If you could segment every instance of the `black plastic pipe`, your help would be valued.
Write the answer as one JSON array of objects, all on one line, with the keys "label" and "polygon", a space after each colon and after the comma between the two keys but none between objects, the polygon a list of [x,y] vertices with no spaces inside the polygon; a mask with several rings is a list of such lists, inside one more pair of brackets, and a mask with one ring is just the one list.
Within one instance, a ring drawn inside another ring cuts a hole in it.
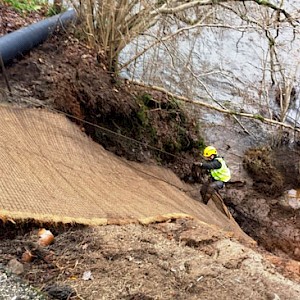
[{"label": "black plastic pipe", "polygon": [[5,65],[12,61],[13,59],[25,54],[33,48],[45,41],[52,32],[56,29],[65,26],[76,19],[76,11],[72,9],[62,13],[38,22],[5,35],[0,38],[0,54]]}]

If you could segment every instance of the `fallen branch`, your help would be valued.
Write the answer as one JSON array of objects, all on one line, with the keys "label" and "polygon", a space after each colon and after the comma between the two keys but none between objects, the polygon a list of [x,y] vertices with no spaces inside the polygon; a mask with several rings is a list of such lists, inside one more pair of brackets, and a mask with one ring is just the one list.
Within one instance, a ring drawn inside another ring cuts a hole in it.
[{"label": "fallen branch", "polygon": [[139,81],[133,80],[129,81],[134,84],[145,88],[149,88],[153,90],[159,91],[171,97],[191,104],[200,106],[205,107],[209,109],[217,111],[221,113],[230,115],[234,116],[238,116],[257,120],[267,124],[279,126],[290,129],[294,131],[300,132],[300,128],[278,121],[272,119],[266,118],[259,114],[255,114],[239,112],[230,110],[223,108],[217,107],[213,105],[209,104],[205,102],[197,101],[187,98],[186,97],[174,94],[162,87],[147,84]]}]

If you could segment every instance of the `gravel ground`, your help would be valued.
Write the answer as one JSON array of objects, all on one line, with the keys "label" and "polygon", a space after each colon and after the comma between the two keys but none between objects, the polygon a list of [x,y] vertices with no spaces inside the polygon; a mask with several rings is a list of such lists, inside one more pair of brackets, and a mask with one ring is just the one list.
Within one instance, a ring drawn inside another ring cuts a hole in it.
[{"label": "gravel ground", "polygon": [[21,281],[19,277],[6,270],[3,265],[0,265],[0,300],[37,300],[44,300],[49,299],[44,296],[38,291],[34,288],[27,284]]}]

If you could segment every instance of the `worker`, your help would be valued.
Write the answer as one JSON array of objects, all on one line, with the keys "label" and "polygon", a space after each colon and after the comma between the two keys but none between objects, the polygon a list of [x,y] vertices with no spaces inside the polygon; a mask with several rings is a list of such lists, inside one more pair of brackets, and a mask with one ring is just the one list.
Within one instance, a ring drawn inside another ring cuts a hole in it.
[{"label": "worker", "polygon": [[205,161],[203,162],[199,162],[193,163],[197,166],[205,170],[209,171],[210,175],[208,181],[203,184],[199,194],[201,194],[203,203],[207,204],[212,195],[217,192],[224,187],[225,183],[229,181],[231,177],[230,170],[227,166],[223,158],[218,156],[216,148],[212,146],[208,146],[204,149],[203,154]]}]

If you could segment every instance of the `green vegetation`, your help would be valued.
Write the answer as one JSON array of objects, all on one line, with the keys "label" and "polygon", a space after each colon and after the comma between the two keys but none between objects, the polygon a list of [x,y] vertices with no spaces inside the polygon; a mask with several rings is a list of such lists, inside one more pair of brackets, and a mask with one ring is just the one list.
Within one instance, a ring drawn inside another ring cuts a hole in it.
[{"label": "green vegetation", "polygon": [[4,3],[8,5],[17,11],[23,13],[29,13],[33,11],[37,11],[42,9],[46,12],[46,16],[52,16],[57,14],[64,10],[65,10],[65,8],[58,4],[49,4],[48,1],[44,0],[0,0],[0,4]]},{"label": "green vegetation", "polygon": [[149,107],[150,102],[153,101],[152,96],[150,94],[146,93],[145,93],[140,96],[140,97],[145,106]]},{"label": "green vegetation", "polygon": [[59,11],[57,11],[55,7],[52,5],[51,4],[48,8],[46,15],[46,16],[50,17],[55,15],[57,14],[61,12]]},{"label": "green vegetation", "polygon": [[151,95],[147,93],[143,93],[145,94],[140,95],[138,99],[137,100],[140,108],[137,113],[138,125],[137,123],[138,133],[138,137],[140,138],[146,134],[150,138],[150,142],[154,145],[157,141],[157,132],[156,128],[152,126],[151,121],[149,118],[149,107],[153,107],[156,103],[157,102],[153,99]]},{"label": "green vegetation", "polygon": [[[193,149],[202,149],[205,147],[204,142],[199,133],[199,124],[189,119],[177,99],[171,98],[166,98],[163,96],[157,100],[149,93],[146,92],[139,95],[136,99],[139,107],[138,111],[136,113],[137,122],[135,128],[138,128],[137,139],[148,139],[151,145],[155,145],[165,151],[176,155],[182,152],[186,152],[193,151]],[[166,160],[170,160],[170,156],[164,159]],[[166,126],[161,126],[161,124],[166,124]]]},{"label": "green vegetation", "polygon": [[262,122],[263,122],[265,118],[262,116],[258,114],[256,114],[255,113],[254,118],[261,121]]},{"label": "green vegetation", "polygon": [[57,2],[54,1],[54,3],[50,5],[49,3],[47,6],[47,11],[46,15],[49,17],[60,13],[66,11],[67,7],[62,5],[64,4],[63,3],[59,1]]},{"label": "green vegetation", "polygon": [[137,113],[137,116],[142,126],[145,127],[149,124],[149,121],[147,113],[148,110],[146,106],[142,104],[140,105],[140,109]]},{"label": "green vegetation", "polygon": [[18,11],[25,12],[23,11],[27,12],[36,11],[42,8],[45,3],[44,1],[38,0],[4,0],[4,3],[6,3]]}]

